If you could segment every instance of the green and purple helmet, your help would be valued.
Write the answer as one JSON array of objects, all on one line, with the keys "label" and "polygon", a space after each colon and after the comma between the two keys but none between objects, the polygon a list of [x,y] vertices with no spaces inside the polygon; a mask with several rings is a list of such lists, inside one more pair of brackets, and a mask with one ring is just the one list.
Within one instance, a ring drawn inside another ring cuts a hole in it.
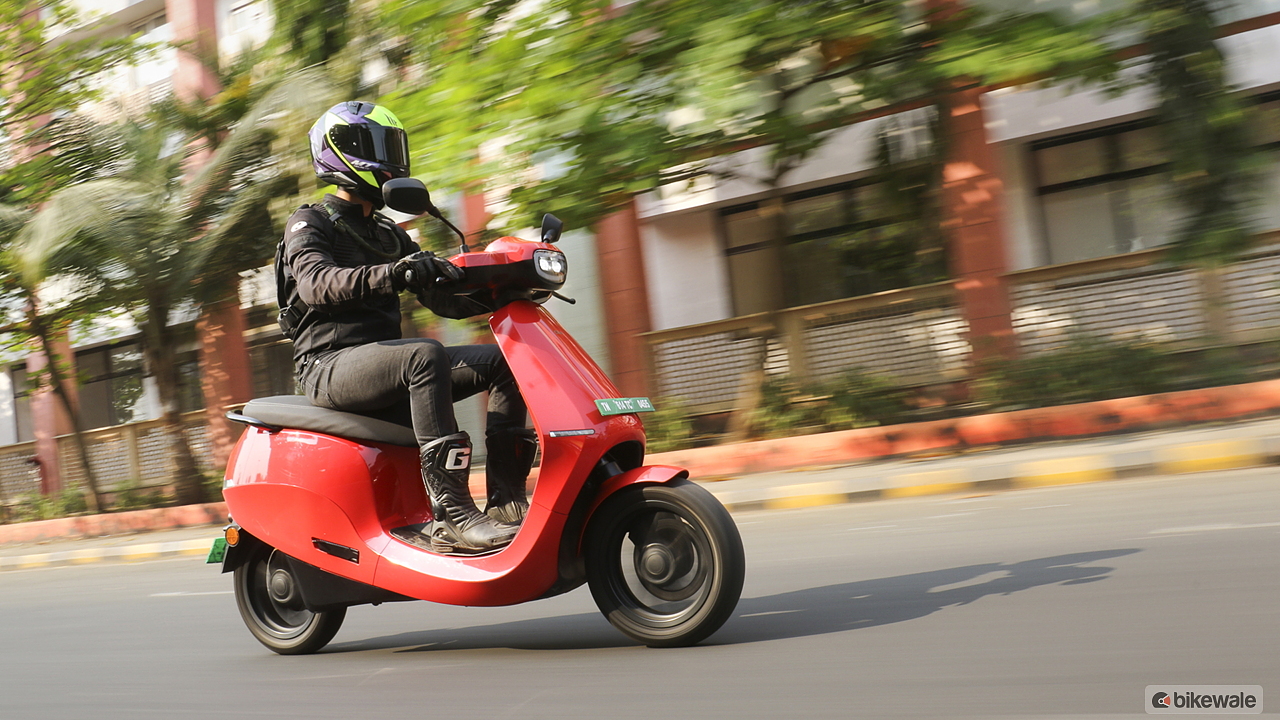
[{"label": "green and purple helmet", "polygon": [[388,179],[409,177],[409,161],[407,136],[399,119],[385,107],[366,102],[350,101],[335,105],[319,118],[309,132],[310,145],[314,171],[321,180],[343,187],[381,207],[382,203],[381,187]]}]

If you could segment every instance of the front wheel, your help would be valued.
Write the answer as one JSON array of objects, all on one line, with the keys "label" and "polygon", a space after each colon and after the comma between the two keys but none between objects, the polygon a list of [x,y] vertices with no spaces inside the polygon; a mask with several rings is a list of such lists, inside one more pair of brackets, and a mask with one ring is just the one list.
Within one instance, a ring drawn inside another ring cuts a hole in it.
[{"label": "front wheel", "polygon": [[277,653],[288,655],[313,653],[327,644],[337,633],[345,617],[346,607],[314,613],[303,606],[297,581],[284,554],[264,544],[258,544],[234,573],[234,593],[241,616],[251,633],[265,646]]},{"label": "front wheel", "polygon": [[628,636],[651,647],[678,647],[696,644],[720,628],[736,607],[744,581],[745,561],[740,535],[728,512],[710,493],[690,481],[680,480],[668,485],[643,485],[626,488],[606,500],[591,517],[585,538],[586,575],[595,601],[610,623]]}]

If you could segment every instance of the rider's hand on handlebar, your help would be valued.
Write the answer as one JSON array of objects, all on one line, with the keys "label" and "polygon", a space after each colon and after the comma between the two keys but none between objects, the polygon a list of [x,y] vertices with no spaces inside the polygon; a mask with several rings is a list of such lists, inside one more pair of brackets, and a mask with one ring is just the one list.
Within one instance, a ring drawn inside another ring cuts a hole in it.
[{"label": "rider's hand on handlebar", "polygon": [[438,257],[429,251],[418,251],[396,261],[392,266],[393,284],[397,292],[403,290],[421,291],[430,289],[437,281],[454,281],[462,279],[463,274],[461,270],[446,260]]}]

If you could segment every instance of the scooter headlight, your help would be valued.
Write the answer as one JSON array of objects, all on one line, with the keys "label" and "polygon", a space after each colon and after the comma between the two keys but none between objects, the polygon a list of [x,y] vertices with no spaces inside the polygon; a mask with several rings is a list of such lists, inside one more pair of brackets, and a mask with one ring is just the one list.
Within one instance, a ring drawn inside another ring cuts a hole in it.
[{"label": "scooter headlight", "polygon": [[560,252],[546,249],[539,249],[534,252],[534,264],[537,274],[545,281],[558,287],[565,283],[567,276],[567,260],[564,254]]}]

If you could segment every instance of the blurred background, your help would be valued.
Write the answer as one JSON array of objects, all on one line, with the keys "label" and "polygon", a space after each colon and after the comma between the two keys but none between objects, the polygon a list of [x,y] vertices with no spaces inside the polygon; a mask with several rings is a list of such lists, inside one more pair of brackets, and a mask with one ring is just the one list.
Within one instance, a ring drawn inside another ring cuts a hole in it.
[{"label": "blurred background", "polygon": [[[353,98],[387,104],[408,127],[415,174],[475,243],[532,231],[544,211],[565,219],[571,305],[548,306],[614,379],[622,396],[652,396],[661,411],[646,418],[652,451],[1243,383],[1280,375],[1280,155],[1280,3],[1276,0],[914,0],[897,2],[820,0],[17,0],[0,8],[0,303],[4,348],[0,362],[0,518],[10,522],[80,511],[214,500],[236,430],[222,413],[256,396],[294,393],[291,347],[278,331],[271,259],[289,213],[325,192],[311,176],[305,129],[332,103]],[[486,341],[485,323],[443,321],[407,303],[404,332],[458,344]],[[419,241],[440,253],[456,249],[436,224],[413,223]],[[464,428],[478,429],[478,400],[458,405]]]}]

